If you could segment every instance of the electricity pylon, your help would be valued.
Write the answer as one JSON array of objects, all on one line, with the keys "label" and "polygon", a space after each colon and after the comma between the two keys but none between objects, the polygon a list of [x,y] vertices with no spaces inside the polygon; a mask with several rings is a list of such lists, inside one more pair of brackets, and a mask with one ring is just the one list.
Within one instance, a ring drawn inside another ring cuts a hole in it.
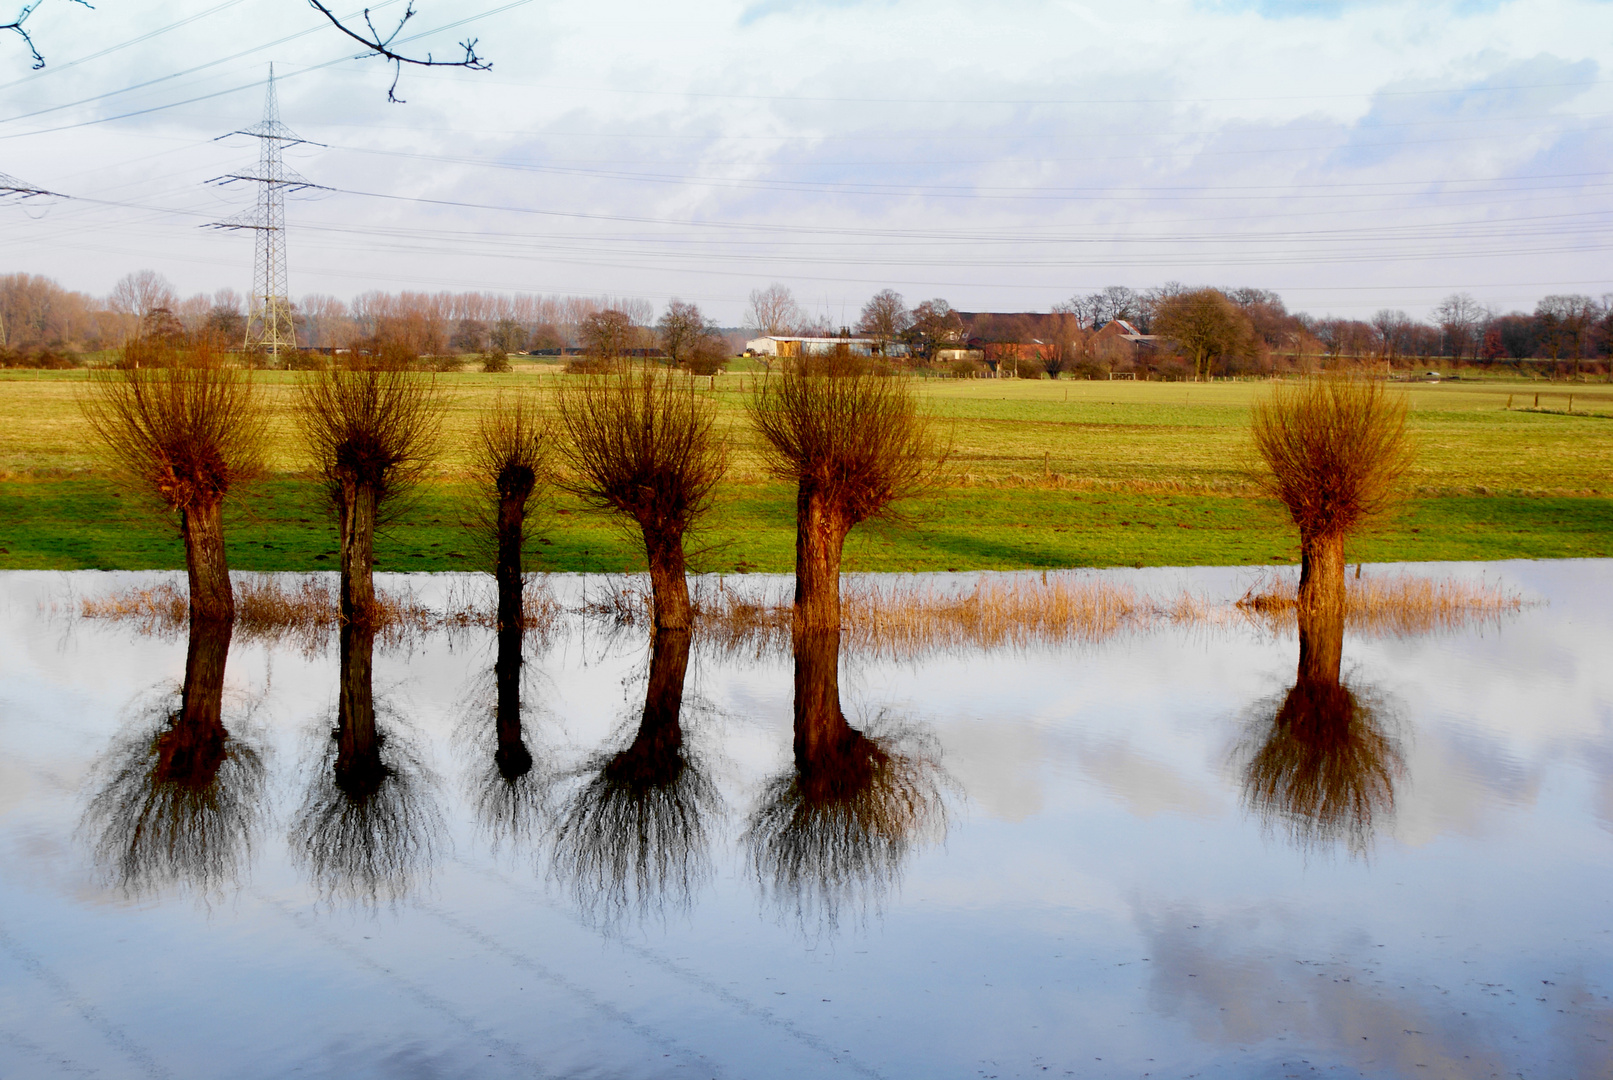
[{"label": "electricity pylon", "polygon": [[221,185],[241,181],[258,184],[256,209],[226,221],[210,223],[213,228],[254,231],[255,236],[254,283],[244,343],[245,350],[267,352],[277,363],[282,350],[295,352],[296,342],[287,280],[284,198],[287,191],[319,188],[283,164],[282,152],[285,147],[308,142],[296,135],[280,121],[272,64],[266,91],[263,121],[254,127],[229,133],[254,137],[261,141],[257,170],[230,173],[210,181]]}]

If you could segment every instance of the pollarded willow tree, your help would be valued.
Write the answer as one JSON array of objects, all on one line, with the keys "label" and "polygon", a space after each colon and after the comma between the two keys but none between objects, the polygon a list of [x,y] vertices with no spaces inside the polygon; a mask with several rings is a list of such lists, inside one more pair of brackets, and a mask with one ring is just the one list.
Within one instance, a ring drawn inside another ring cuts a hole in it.
[{"label": "pollarded willow tree", "polygon": [[314,462],[326,485],[338,518],[341,582],[341,618],[369,626],[374,617],[374,537],[386,504],[418,480],[435,453],[444,406],[432,377],[398,367],[359,369],[335,367],[312,374],[302,385],[298,418]]},{"label": "pollarded willow tree", "polygon": [[249,373],[225,365],[221,354],[204,341],[170,342],[161,367],[127,365],[97,372],[80,404],[87,422],[122,473],[178,516],[185,549],[192,620],[233,620],[233,596],[223,535],[222,506],[230,492],[261,473],[266,439],[265,415]]},{"label": "pollarded willow tree", "polygon": [[473,469],[485,492],[478,523],[491,535],[495,557],[495,577],[498,594],[497,629],[520,628],[522,620],[524,575],[523,557],[527,544],[527,529],[533,496],[548,474],[549,435],[546,420],[535,401],[526,395],[499,396],[481,417],[471,451]]},{"label": "pollarded willow tree", "polygon": [[932,420],[920,408],[910,382],[903,378],[877,375],[860,358],[837,354],[799,358],[786,365],[780,374],[759,381],[747,408],[762,438],[769,470],[782,479],[797,483],[796,587],[794,625],[797,631],[838,631],[841,625],[840,572],[845,538],[854,525],[888,512],[894,502],[917,493],[936,476],[947,455]]},{"label": "pollarded willow tree", "polygon": [[1272,494],[1283,502],[1299,530],[1302,562],[1298,599],[1300,611],[1342,619],[1344,610],[1345,539],[1366,521],[1390,509],[1399,483],[1412,464],[1413,450],[1405,425],[1406,405],[1404,395],[1390,393],[1379,380],[1324,375],[1293,386],[1276,385],[1268,399],[1256,405],[1253,414],[1253,440],[1269,471],[1265,483]]},{"label": "pollarded willow tree", "polygon": [[693,616],[686,577],[685,537],[712,505],[715,490],[726,469],[726,452],[715,427],[715,406],[687,376],[654,366],[634,367],[619,361],[607,370],[575,376],[562,385],[557,398],[560,426],[568,438],[562,449],[571,473],[556,483],[597,507],[634,523],[645,545],[653,597],[653,619],[656,630],[690,630]]}]

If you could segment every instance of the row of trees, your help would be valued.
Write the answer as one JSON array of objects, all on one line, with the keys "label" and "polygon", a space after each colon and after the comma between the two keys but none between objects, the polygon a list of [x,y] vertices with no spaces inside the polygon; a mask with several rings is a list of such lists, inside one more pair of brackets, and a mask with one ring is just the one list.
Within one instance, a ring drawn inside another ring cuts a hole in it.
[{"label": "row of trees", "polygon": [[[1532,358],[1558,360],[1574,368],[1613,356],[1613,298],[1570,294],[1543,297],[1533,312],[1494,313],[1465,293],[1448,296],[1425,322],[1386,308],[1369,320],[1321,318],[1288,311],[1278,294],[1257,288],[1190,289],[1175,282],[1144,291],[1115,286],[1054,305],[1050,312],[994,313],[959,311],[939,297],[910,306],[899,292],[885,288],[868,300],[853,327],[835,327],[825,316],[809,316],[787,286],[777,283],[751,293],[745,321],[754,333],[829,336],[852,330],[917,363],[932,363],[941,349],[978,349],[992,369],[1019,373],[1102,375],[1137,364],[1169,374],[1258,372],[1312,359],[1392,361],[1439,357],[1458,363]],[[573,352],[598,358],[660,354],[672,364],[705,373],[715,371],[737,346],[696,305],[674,299],[659,316],[645,300],[463,292],[371,292],[347,302],[324,294],[307,295],[293,307],[299,341],[313,349],[376,348],[379,342],[412,356],[503,355],[524,350]],[[65,290],[47,278],[24,274],[0,275],[0,363],[70,364],[74,352],[114,348],[140,336],[210,333],[227,345],[245,336],[248,300],[232,289],[182,298],[162,276],[148,270],[126,275],[104,299]],[[1134,347],[1097,332],[1118,318],[1142,335],[1159,338],[1142,357]]]}]

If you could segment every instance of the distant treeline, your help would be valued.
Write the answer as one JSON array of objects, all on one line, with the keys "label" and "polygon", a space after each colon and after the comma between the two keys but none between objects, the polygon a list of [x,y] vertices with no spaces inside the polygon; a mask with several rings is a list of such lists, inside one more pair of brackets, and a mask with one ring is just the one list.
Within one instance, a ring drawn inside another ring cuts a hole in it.
[{"label": "distant treeline", "polygon": [[[1046,312],[962,312],[938,297],[909,307],[901,295],[886,288],[870,299],[851,328],[805,314],[786,285],[752,291],[746,329],[757,334],[828,336],[853,333],[877,340],[876,352],[961,373],[1102,377],[1125,372],[1171,377],[1256,373],[1344,360],[1412,364],[1424,359],[1444,365],[1516,363],[1532,371],[1604,372],[1613,349],[1613,297],[1546,295],[1531,312],[1496,313],[1462,293],[1442,300],[1426,322],[1387,308],[1367,320],[1322,318],[1288,310],[1278,293],[1260,288],[1190,288],[1175,282],[1142,291],[1118,285],[1069,299]],[[477,292],[369,292],[347,301],[325,294],[307,294],[291,305],[299,346],[329,353],[376,341],[395,342],[416,357],[529,352],[551,355],[600,351],[605,337],[614,349],[678,354],[692,340],[700,353],[740,351],[744,333],[719,330],[692,305],[673,301],[661,315],[644,299]],[[244,340],[251,313],[249,299],[229,288],[182,299],[162,275],[146,270],[126,275],[106,298],[67,290],[45,277],[21,273],[0,275],[0,366],[71,367],[86,353],[114,349],[151,332],[211,333],[221,340]]]}]

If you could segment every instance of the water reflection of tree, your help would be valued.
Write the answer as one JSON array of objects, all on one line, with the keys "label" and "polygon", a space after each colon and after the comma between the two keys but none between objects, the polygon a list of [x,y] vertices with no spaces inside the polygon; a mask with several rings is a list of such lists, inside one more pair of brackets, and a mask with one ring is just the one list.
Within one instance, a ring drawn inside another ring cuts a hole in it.
[{"label": "water reflection of tree", "polygon": [[477,819],[496,847],[507,842],[519,848],[529,843],[547,808],[548,775],[535,760],[524,732],[525,707],[523,703],[524,633],[518,620],[502,623],[497,632],[497,657],[492,671],[493,693],[491,701],[481,701],[471,707],[466,717],[467,743],[477,753],[470,793]]},{"label": "water reflection of tree", "polygon": [[1395,785],[1405,768],[1399,740],[1387,730],[1383,707],[1372,692],[1343,684],[1340,677],[1343,633],[1343,613],[1310,613],[1302,608],[1299,614],[1299,663],[1295,682],[1272,714],[1255,719],[1244,771],[1243,801],[1271,826],[1282,826],[1298,847],[1317,848],[1342,840],[1353,853],[1365,853],[1378,823],[1394,812]]},{"label": "water reflection of tree", "polygon": [[252,838],[262,820],[266,770],[260,752],[223,724],[223,683],[232,630],[229,622],[198,620],[190,624],[184,680],[176,706],[168,694],[130,725],[128,733],[115,739],[97,770],[103,779],[87,803],[83,821],[98,864],[123,891],[138,895],[173,884],[187,885],[204,894],[237,884],[250,856]]},{"label": "water reflection of tree", "polygon": [[373,693],[374,629],[366,622],[346,622],[341,627],[337,724],[290,832],[293,852],[324,897],[365,903],[396,902],[408,896],[420,876],[430,872],[442,841],[443,824],[431,776],[405,742],[395,724],[387,731],[380,721]]},{"label": "water reflection of tree", "polygon": [[805,930],[833,931],[844,911],[864,916],[898,883],[905,860],[916,846],[944,837],[946,825],[939,761],[932,742],[913,730],[897,730],[871,736],[851,727],[842,712],[838,684],[839,633],[801,633],[795,638],[794,768],[768,782],[742,838],[762,890],[795,916]]},{"label": "water reflection of tree", "polygon": [[698,755],[687,744],[681,720],[684,686],[690,655],[690,633],[664,629],[655,632],[642,719],[629,746],[594,759],[582,770],[582,782],[563,806],[554,837],[553,871],[570,884],[583,907],[608,922],[636,909],[641,915],[671,907],[685,910],[711,873],[710,838],[713,823],[724,814],[724,801]]}]

